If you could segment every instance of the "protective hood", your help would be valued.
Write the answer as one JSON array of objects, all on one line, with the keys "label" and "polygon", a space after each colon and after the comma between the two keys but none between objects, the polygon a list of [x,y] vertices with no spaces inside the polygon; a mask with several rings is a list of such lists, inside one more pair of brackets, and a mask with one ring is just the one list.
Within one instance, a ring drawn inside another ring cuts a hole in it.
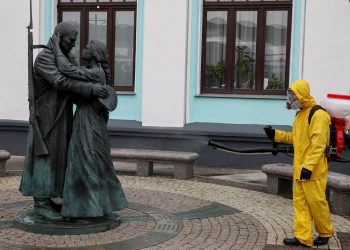
[{"label": "protective hood", "polygon": [[302,108],[306,108],[311,107],[316,105],[316,103],[314,99],[310,94],[310,88],[308,82],[304,80],[297,80],[292,84],[290,88],[295,94],[302,105]]}]

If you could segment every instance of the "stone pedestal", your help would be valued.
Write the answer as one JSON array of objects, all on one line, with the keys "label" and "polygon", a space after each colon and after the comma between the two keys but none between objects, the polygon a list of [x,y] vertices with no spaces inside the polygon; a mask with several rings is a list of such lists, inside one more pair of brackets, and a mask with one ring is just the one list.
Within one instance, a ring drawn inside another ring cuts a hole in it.
[{"label": "stone pedestal", "polygon": [[19,213],[15,216],[15,227],[28,232],[43,234],[56,235],[69,235],[88,234],[102,232],[110,230],[119,226],[120,224],[120,217],[116,214],[108,217],[88,218],[80,218],[72,219],[62,222],[58,222],[54,223],[39,219],[35,217],[33,209],[30,209]]},{"label": "stone pedestal", "polygon": [[189,163],[179,163],[174,165],[174,178],[176,179],[180,179],[184,180],[191,179],[193,176],[193,162]]},{"label": "stone pedestal", "polygon": [[137,175],[140,176],[147,177],[153,174],[153,162],[146,160],[139,160],[141,159],[137,160]]},{"label": "stone pedestal", "polygon": [[332,190],[333,201],[332,204],[332,212],[339,215],[346,216],[350,215],[350,192],[343,191],[339,190]]}]

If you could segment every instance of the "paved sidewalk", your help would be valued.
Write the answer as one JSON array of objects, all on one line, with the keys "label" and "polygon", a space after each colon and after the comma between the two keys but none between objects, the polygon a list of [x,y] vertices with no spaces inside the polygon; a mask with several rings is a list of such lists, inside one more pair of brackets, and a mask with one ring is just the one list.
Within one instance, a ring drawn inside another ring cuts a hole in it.
[{"label": "paved sidewalk", "polygon": [[[195,167],[196,179],[183,181],[173,179],[171,175],[171,168],[155,168],[156,177],[135,177],[132,163],[117,163],[116,167],[119,171],[119,176],[131,206],[121,213],[122,223],[118,228],[103,233],[84,235],[71,235],[53,236],[29,233],[16,229],[13,224],[13,218],[18,212],[32,207],[32,199],[23,197],[18,191],[20,176],[10,176],[0,178],[0,249],[136,249],[244,249],[303,249],[283,247],[283,238],[292,237],[293,219],[292,200],[245,188],[258,189],[264,186],[264,177],[259,171],[245,170]],[[337,233],[323,249],[349,249],[350,235],[350,221],[346,218],[332,214],[332,221]],[[240,183],[244,188],[239,187]]]}]

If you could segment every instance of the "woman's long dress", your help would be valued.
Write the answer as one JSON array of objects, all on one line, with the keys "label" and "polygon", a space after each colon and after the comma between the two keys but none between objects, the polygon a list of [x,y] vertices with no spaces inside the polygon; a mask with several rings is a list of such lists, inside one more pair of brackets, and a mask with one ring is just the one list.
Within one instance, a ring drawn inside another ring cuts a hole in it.
[{"label": "woman's long dress", "polygon": [[[69,143],[67,165],[63,195],[63,203],[61,212],[63,216],[71,218],[80,217],[97,217],[110,214],[115,211],[127,208],[128,204],[125,197],[121,184],[116,176],[110,152],[109,138],[105,119],[103,115],[95,111],[98,104],[97,100],[86,100],[80,102],[77,107],[74,117],[72,135]],[[96,77],[95,82],[100,82],[105,79],[102,69],[90,69],[90,75]]]}]

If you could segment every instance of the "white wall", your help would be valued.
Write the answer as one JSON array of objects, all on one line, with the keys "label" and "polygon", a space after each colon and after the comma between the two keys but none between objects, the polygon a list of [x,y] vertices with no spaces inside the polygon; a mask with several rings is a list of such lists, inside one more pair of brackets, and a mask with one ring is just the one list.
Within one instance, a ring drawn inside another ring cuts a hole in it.
[{"label": "white wall", "polygon": [[142,102],[142,124],[146,126],[183,127],[185,120],[186,74],[186,52],[188,9],[188,0],[144,0],[144,29],[143,60]]},{"label": "white wall", "polygon": [[[1,102],[0,109],[0,119],[28,120],[28,85],[27,76],[28,72],[27,59],[27,27],[29,23],[29,0],[17,0],[13,1],[3,1],[0,10],[1,38],[0,41],[0,58],[1,62],[0,73],[1,78],[0,89],[0,98]],[[33,0],[34,44],[38,43],[40,35],[38,31],[39,24],[40,0]]]},{"label": "white wall", "polygon": [[322,99],[329,93],[333,93],[350,95],[350,31],[349,27],[350,21],[350,2],[347,0],[308,0],[306,8],[305,44],[304,57],[304,79],[310,82],[312,93],[318,102]]}]

